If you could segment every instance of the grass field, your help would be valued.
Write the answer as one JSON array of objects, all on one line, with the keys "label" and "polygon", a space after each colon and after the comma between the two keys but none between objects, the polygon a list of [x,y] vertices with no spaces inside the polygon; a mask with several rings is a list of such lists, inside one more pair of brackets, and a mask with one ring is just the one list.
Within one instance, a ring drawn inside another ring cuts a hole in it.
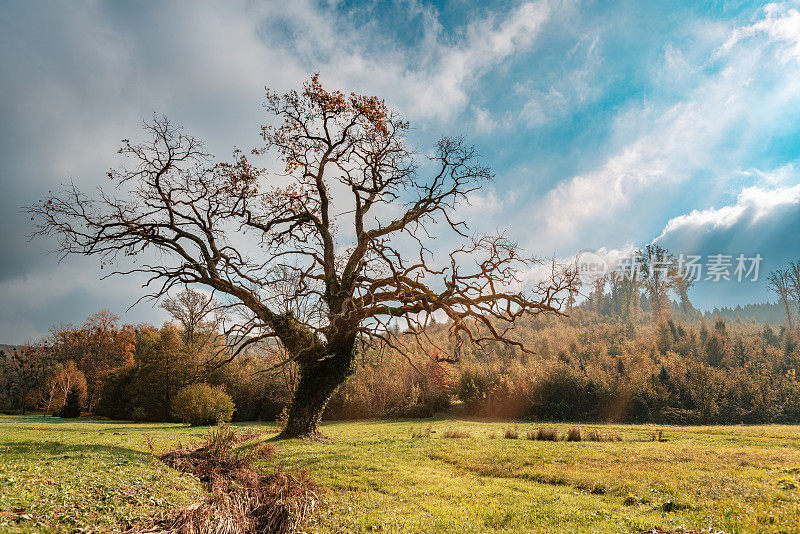
[{"label": "grass field", "polygon": [[[534,424],[518,424],[519,440],[504,439],[503,432],[514,424],[445,419],[428,422],[345,422],[324,425],[331,442],[278,442],[278,456],[288,469],[307,468],[325,490],[324,504],[305,531],[322,533],[355,532],[632,532],[654,527],[716,528],[728,532],[800,532],[800,428],[792,426],[705,427],[662,427],[666,441],[651,441],[651,426],[579,425],[581,429],[622,436],[623,442],[554,442],[525,440],[525,432],[540,427]],[[186,504],[203,494],[198,481],[165,468],[149,454],[204,437],[207,430],[168,424],[136,424],[88,420],[68,421],[38,416],[0,416],[0,532],[24,532],[93,530],[103,532],[131,525],[165,509]],[[464,430],[471,436],[455,440],[442,437],[450,429]],[[431,436],[411,438],[411,429],[424,430],[430,424]],[[565,432],[571,425],[544,425]]]}]

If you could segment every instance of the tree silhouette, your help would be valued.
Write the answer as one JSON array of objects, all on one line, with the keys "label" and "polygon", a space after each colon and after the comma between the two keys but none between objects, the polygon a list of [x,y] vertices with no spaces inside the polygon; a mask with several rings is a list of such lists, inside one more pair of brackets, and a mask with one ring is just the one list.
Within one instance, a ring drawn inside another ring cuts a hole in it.
[{"label": "tree silhouette", "polygon": [[[249,345],[269,340],[279,343],[287,356],[282,363],[297,362],[299,378],[283,437],[313,436],[328,399],[350,373],[358,343],[383,344],[403,350],[402,342],[391,334],[394,322],[406,321],[411,335],[424,335],[423,322],[435,311],[447,316],[453,360],[464,342],[484,345],[499,342],[525,349],[512,332],[516,318],[543,313],[558,313],[575,283],[575,272],[552,265],[548,278],[526,290],[518,274],[540,262],[523,254],[517,244],[503,235],[472,236],[455,209],[493,175],[478,160],[477,152],[461,138],[442,137],[422,164],[409,149],[404,136],[410,126],[376,97],[325,91],[315,74],[299,91],[279,95],[268,90],[265,106],[275,122],[262,128],[263,144],[248,154],[236,150],[231,162],[214,164],[200,142],[159,117],[144,126],[152,139],[139,145],[125,139],[119,153],[133,160],[132,166],[108,173],[119,189],[115,195],[102,191],[92,198],[71,185],[28,208],[37,220],[37,234],[57,236],[61,252],[98,256],[109,262],[131,256],[144,258],[134,266],[113,271],[118,274],[145,273],[149,297],[160,297],[176,286],[205,285],[239,321],[225,333],[238,343],[230,358]],[[462,243],[449,251],[430,249],[433,236],[448,234]],[[248,159],[277,155],[281,172],[269,172]]]}]

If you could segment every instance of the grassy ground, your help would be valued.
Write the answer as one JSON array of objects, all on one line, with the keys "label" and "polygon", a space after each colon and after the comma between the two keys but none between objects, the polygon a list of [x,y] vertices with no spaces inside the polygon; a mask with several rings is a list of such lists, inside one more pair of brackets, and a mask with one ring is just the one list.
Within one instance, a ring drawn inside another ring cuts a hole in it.
[{"label": "grassy ground", "polygon": [[[654,427],[579,425],[584,430],[595,428],[604,434],[620,434],[622,442],[545,442],[524,440],[525,432],[539,425],[519,424],[520,439],[504,439],[502,432],[513,424],[441,419],[430,422],[348,422],[327,424],[324,429],[333,442],[278,442],[278,455],[288,469],[307,468],[325,489],[325,504],[305,531],[318,533],[361,532],[633,532],[655,526],[697,528],[712,526],[728,532],[800,532],[800,428],[792,426],[709,427],[663,427],[665,442],[650,441]],[[197,481],[170,471],[152,459],[148,449],[161,450],[204,437],[206,430],[166,424],[147,425],[92,421],[64,422],[53,418],[0,416],[0,532],[43,531],[49,526],[61,531],[122,528],[161,510],[189,502],[203,493]],[[467,430],[471,438],[444,439],[447,429]],[[411,438],[411,428],[422,429],[431,424],[431,437]],[[566,432],[568,425],[545,425]]]}]

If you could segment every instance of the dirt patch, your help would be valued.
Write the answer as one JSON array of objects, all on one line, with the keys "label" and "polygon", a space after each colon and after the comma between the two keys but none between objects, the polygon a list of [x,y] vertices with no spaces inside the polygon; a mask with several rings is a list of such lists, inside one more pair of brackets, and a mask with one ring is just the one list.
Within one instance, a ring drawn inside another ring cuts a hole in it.
[{"label": "dirt patch", "polygon": [[[209,496],[184,508],[172,511],[156,519],[149,525],[136,531],[141,534],[226,534],[285,533],[293,532],[315,509],[319,501],[319,489],[304,471],[296,474],[288,473],[271,463],[274,458],[274,446],[263,442],[247,446],[240,446],[244,442],[259,437],[260,433],[237,434],[227,427],[221,427],[211,433],[204,444],[176,448],[157,457],[173,469],[195,475],[204,483],[210,492]],[[256,460],[270,466],[266,469],[253,467]]]}]

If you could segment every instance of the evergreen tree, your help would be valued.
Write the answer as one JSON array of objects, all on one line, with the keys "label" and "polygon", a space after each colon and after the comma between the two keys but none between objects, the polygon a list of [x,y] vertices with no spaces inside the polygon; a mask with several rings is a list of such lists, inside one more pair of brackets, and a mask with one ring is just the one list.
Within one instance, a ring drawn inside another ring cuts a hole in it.
[{"label": "evergreen tree", "polygon": [[58,414],[60,418],[76,418],[80,416],[83,406],[81,391],[78,387],[72,387],[66,398],[65,404]]}]

